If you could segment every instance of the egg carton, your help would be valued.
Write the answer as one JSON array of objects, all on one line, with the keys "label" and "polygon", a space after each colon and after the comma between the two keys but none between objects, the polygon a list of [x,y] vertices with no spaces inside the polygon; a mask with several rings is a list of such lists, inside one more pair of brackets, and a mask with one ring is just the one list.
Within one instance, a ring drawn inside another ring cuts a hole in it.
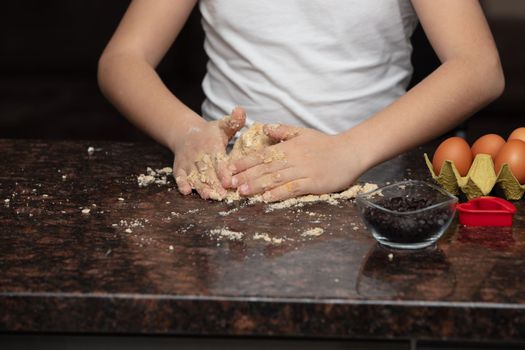
[{"label": "egg carton", "polygon": [[453,162],[449,160],[445,160],[439,175],[435,173],[431,162],[426,152],[424,156],[426,164],[429,169],[433,179],[441,185],[444,189],[453,194],[457,195],[463,192],[469,200],[475,198],[482,196],[486,196],[492,191],[496,184],[501,188],[507,200],[520,200],[525,192],[525,185],[521,185],[512,173],[507,163],[503,165],[498,175],[495,173],[493,160],[489,154],[477,154],[466,176],[461,176]]}]

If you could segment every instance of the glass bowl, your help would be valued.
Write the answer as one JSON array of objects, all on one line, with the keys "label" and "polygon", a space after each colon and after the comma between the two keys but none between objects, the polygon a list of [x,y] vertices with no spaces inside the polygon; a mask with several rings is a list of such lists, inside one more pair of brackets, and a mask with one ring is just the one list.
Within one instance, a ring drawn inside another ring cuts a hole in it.
[{"label": "glass bowl", "polygon": [[417,249],[426,247],[435,243],[447,229],[454,217],[456,208],[457,198],[441,188],[422,181],[409,180],[382,187],[370,192],[361,194],[356,197],[356,203],[362,219],[366,225],[371,231],[374,238],[381,244],[389,247],[405,249]]}]

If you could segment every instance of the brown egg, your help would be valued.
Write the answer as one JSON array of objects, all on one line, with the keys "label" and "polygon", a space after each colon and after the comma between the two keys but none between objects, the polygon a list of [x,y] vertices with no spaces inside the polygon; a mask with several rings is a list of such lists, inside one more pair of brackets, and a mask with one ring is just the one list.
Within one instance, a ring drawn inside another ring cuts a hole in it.
[{"label": "brown egg", "polygon": [[453,162],[461,176],[465,176],[471,166],[473,157],[468,143],[463,139],[459,137],[450,137],[441,143],[435,151],[432,163],[435,173],[439,175],[441,171],[441,168],[445,160],[449,160]]},{"label": "brown egg", "polygon": [[503,164],[508,164],[512,173],[521,184],[525,183],[525,142],[520,140],[514,139],[509,141],[502,147],[495,160],[495,170],[498,175]]},{"label": "brown egg", "polygon": [[515,129],[509,136],[507,140],[508,141],[512,140],[513,139],[518,139],[525,142],[525,127],[522,127]]},{"label": "brown egg", "polygon": [[478,154],[487,154],[491,156],[493,160],[494,160],[500,149],[505,144],[505,140],[500,136],[496,134],[489,134],[482,136],[475,141],[471,148],[472,154],[474,158]]}]

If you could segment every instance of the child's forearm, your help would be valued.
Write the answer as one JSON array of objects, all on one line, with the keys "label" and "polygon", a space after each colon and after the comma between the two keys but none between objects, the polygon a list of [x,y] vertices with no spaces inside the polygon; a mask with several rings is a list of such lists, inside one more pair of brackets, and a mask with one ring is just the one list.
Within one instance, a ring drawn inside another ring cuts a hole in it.
[{"label": "child's forearm", "polygon": [[98,73],[99,84],[103,93],[123,115],[162,144],[174,151],[177,143],[190,129],[204,122],[199,116],[174,96],[163,83],[151,65],[139,55],[128,52],[109,52],[104,53],[100,59]]},{"label": "child's forearm", "polygon": [[445,63],[432,74],[394,103],[378,113],[373,117],[357,126],[340,135],[349,148],[363,150],[357,152],[364,169],[366,169],[438,136],[460,123],[469,116],[499,96],[503,89],[503,77],[496,57],[493,62],[490,58],[481,60],[471,59],[453,59]]}]

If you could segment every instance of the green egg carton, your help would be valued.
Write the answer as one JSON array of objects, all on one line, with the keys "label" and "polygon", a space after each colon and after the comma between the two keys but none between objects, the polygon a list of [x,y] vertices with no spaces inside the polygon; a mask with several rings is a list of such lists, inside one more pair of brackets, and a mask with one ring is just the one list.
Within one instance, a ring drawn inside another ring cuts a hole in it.
[{"label": "green egg carton", "polygon": [[493,160],[489,154],[477,154],[466,176],[461,176],[453,162],[449,160],[445,160],[439,175],[435,174],[432,164],[426,152],[424,156],[426,164],[434,180],[450,193],[457,195],[463,192],[469,200],[475,198],[482,196],[487,196],[493,189],[496,184],[501,188],[507,200],[520,200],[525,192],[525,185],[521,185],[512,173],[507,163],[503,165],[499,174],[495,173]]}]

